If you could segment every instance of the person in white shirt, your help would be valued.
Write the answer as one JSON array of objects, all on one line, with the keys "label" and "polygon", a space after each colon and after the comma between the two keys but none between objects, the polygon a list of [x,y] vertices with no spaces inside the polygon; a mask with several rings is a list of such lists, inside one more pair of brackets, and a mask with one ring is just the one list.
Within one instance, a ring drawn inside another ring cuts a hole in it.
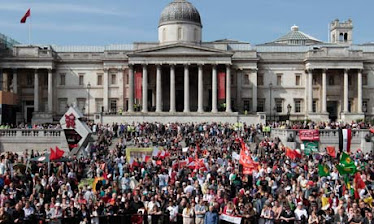
[{"label": "person in white shirt", "polygon": [[295,214],[295,220],[297,221],[301,221],[302,219],[307,220],[308,220],[308,215],[307,211],[303,208],[303,204],[302,202],[298,202],[297,207],[294,212]]}]

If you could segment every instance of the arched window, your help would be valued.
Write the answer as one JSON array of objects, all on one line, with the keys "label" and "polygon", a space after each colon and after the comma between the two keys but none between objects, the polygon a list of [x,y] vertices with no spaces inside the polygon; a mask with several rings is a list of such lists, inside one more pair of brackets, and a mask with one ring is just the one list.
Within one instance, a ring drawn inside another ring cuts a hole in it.
[{"label": "arched window", "polygon": [[339,36],[339,42],[343,42],[344,38],[344,34],[342,33],[340,33]]},{"label": "arched window", "polygon": [[348,40],[348,33],[345,33],[344,36],[344,42],[347,42]]},{"label": "arched window", "polygon": [[178,27],[178,35],[177,39],[180,40],[182,39],[182,28],[180,27]]}]

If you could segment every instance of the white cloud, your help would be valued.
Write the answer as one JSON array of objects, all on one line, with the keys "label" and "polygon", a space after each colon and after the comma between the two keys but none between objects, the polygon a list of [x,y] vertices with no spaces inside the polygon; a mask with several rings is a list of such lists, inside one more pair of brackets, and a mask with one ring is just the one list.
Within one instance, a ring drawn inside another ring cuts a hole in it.
[{"label": "white cloud", "polygon": [[0,2],[0,10],[5,11],[16,11],[25,12],[28,8],[32,8],[32,12],[51,14],[58,12],[74,13],[93,14],[103,15],[126,16],[132,16],[132,13],[128,12],[124,10],[119,11],[117,8],[110,8],[106,6],[105,7],[91,6],[87,4],[86,5],[82,5],[70,3],[32,3],[34,2],[29,3],[25,2],[21,3],[11,2]]}]

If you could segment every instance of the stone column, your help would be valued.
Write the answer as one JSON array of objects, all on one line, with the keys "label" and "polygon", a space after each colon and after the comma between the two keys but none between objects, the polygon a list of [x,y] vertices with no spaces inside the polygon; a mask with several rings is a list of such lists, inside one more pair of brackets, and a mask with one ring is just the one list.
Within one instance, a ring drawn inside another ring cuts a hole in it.
[{"label": "stone column", "polygon": [[37,112],[39,111],[39,80],[38,69],[35,69],[34,74],[34,111]]},{"label": "stone column", "polygon": [[142,112],[148,112],[148,78],[147,69],[147,65],[144,64],[143,66],[143,70],[142,87]]},{"label": "stone column", "polygon": [[128,112],[134,112],[134,70],[133,65],[129,65],[129,86],[128,103]]},{"label": "stone column", "polygon": [[203,65],[198,65],[198,108],[197,112],[202,113],[204,112],[203,103]]},{"label": "stone column", "polygon": [[327,111],[327,99],[326,82],[326,75],[327,69],[323,69],[322,72],[322,109],[321,107],[322,113],[326,113]]},{"label": "stone column", "polygon": [[103,100],[104,112],[108,112],[109,110],[109,69],[104,69],[103,86]]},{"label": "stone column", "polygon": [[156,76],[156,112],[162,112],[162,88],[161,71],[161,65],[156,65],[157,69]]},{"label": "stone column", "polygon": [[189,65],[185,64],[187,65],[184,65],[184,111],[182,111],[186,113],[190,112],[190,99],[189,82]]},{"label": "stone column", "polygon": [[232,112],[231,105],[231,69],[229,64],[227,65],[226,66],[226,112],[228,113]]},{"label": "stone column", "polygon": [[210,112],[215,113],[219,112],[218,111],[217,106],[217,65],[213,65],[212,70],[212,111]]},{"label": "stone column", "polygon": [[344,101],[343,105],[344,103],[344,108],[343,112],[346,113],[348,113],[348,69],[345,69],[344,72]]},{"label": "stone column", "polygon": [[359,69],[358,72],[358,87],[357,104],[357,113],[362,113],[362,70]]},{"label": "stone column", "polygon": [[253,74],[254,79],[252,81],[252,110],[253,112],[257,112],[257,69],[254,70],[254,76]]},{"label": "stone column", "polygon": [[53,86],[53,76],[52,69],[48,69],[48,112],[51,113],[53,112],[53,88],[52,90]]},{"label": "stone column", "polygon": [[176,66],[172,65],[170,67],[170,111],[168,112],[176,112],[175,95],[175,67]]},{"label": "stone column", "polygon": [[13,69],[13,78],[12,82],[13,88],[13,93],[16,94],[18,93],[18,76],[17,69]]},{"label": "stone column", "polygon": [[3,90],[4,92],[8,92],[9,90],[8,82],[9,74],[8,76],[8,71],[4,73],[4,69],[3,72]]},{"label": "stone column", "polygon": [[308,112],[311,113],[313,112],[313,70],[309,69],[311,70],[308,70]]}]

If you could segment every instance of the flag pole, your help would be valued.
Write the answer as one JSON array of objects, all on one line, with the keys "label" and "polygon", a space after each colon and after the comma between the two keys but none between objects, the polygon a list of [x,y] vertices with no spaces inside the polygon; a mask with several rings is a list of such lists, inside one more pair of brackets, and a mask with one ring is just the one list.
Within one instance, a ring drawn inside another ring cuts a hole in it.
[{"label": "flag pole", "polygon": [[29,44],[31,47],[31,25],[32,21],[31,16],[31,12],[30,14],[30,18],[29,21],[30,19],[29,24]]}]

